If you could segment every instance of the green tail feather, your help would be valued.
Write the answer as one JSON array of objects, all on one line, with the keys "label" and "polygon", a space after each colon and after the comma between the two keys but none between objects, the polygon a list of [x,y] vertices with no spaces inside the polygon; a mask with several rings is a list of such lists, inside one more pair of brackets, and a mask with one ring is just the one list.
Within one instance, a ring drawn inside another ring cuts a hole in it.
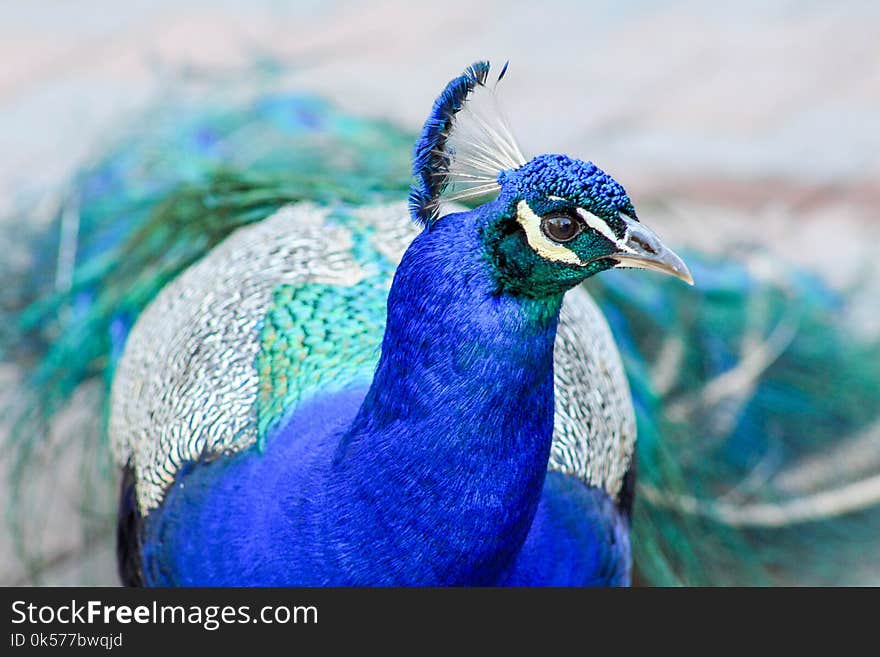
[{"label": "green tail feather", "polygon": [[[138,127],[138,134],[77,175],[50,234],[32,242],[36,265],[18,275],[0,307],[6,332],[0,335],[0,355],[28,373],[4,415],[4,424],[11,427],[4,449],[10,464],[11,497],[7,509],[21,560],[35,576],[52,557],[42,553],[40,535],[29,523],[34,507],[50,502],[28,482],[58,416],[85,382],[98,381],[94,408],[106,410],[112,366],[132,322],[163,286],[239,227],[265,218],[281,206],[294,201],[367,203],[406,197],[411,138],[385,122],[356,119],[315,98],[292,95],[261,98],[237,107],[184,107]],[[90,485],[112,479],[102,427],[95,427],[84,436],[68,436],[103,464],[84,478]],[[59,274],[59,252],[76,250],[75,263],[68,275]],[[112,517],[107,513],[100,525],[106,533]],[[113,498],[105,487],[100,495]],[[68,281],[57,290],[57,280]]]},{"label": "green tail feather", "polygon": [[[639,487],[632,531],[638,581],[651,584],[849,583],[880,575],[857,549],[880,534],[880,509],[874,503],[806,521],[791,512],[793,501],[806,500],[817,490],[782,485],[800,461],[828,452],[877,422],[876,390],[880,389],[880,345],[856,339],[846,325],[845,299],[827,291],[818,280],[791,270],[763,279],[734,260],[721,262],[692,254],[686,257],[698,283],[694,290],[649,274],[609,271],[588,284],[609,319],[625,360],[639,416]],[[32,240],[36,263],[0,293],[0,355],[26,374],[5,416],[12,428],[2,449],[12,468],[9,512],[19,553],[34,579],[60,556],[42,549],[39,506],[46,503],[45,479],[33,475],[42,468],[51,473],[62,461],[79,472],[84,517],[82,545],[92,545],[110,535],[115,494],[106,483],[114,478],[101,423],[114,363],[131,323],[162,287],[238,227],[261,220],[286,203],[301,200],[360,203],[405,199],[412,137],[386,123],[354,118],[312,97],[281,95],[240,103],[196,104],[159,113],[72,181],[52,232]],[[778,527],[759,526],[761,505],[779,511]],[[63,416],[78,405],[87,411],[79,424]],[[841,477],[856,479],[869,473],[840,472]]]},{"label": "green tail feather", "polygon": [[[857,472],[834,455],[860,446],[869,453],[880,446],[880,410],[876,401],[880,383],[880,342],[857,337],[851,325],[847,296],[832,292],[815,277],[795,270],[774,270],[771,254],[751,255],[752,269],[733,259],[708,258],[694,252],[685,256],[697,282],[695,289],[676,285],[676,281],[611,271],[589,285],[610,321],[622,351],[639,412],[639,490],[634,527],[634,549],[641,576],[648,582],[668,584],[821,584],[878,582],[880,564],[865,547],[880,538],[880,486],[873,496],[848,494],[844,487],[878,474],[880,457]],[[813,484],[796,487],[790,484],[807,461],[813,463]]]}]

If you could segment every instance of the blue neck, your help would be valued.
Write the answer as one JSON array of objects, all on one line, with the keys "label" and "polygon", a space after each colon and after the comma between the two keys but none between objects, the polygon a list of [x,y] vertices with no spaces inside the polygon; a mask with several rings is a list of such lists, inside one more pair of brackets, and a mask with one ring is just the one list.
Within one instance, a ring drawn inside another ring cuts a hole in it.
[{"label": "blue neck", "polygon": [[545,477],[553,429],[553,348],[562,295],[549,299],[526,299],[499,292],[490,264],[482,255],[480,210],[445,218],[424,231],[412,244],[398,268],[388,300],[388,320],[380,360],[370,390],[336,452],[327,494],[337,502],[327,528],[336,537],[338,566],[351,573],[361,554],[384,554],[382,567],[392,582],[493,583],[505,572],[522,545],[532,521]]}]

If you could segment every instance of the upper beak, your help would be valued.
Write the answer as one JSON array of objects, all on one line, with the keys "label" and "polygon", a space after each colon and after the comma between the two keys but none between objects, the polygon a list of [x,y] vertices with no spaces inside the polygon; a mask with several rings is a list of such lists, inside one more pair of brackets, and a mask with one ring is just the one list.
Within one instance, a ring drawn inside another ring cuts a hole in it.
[{"label": "upper beak", "polygon": [[638,268],[653,270],[669,274],[682,280],[690,285],[694,284],[693,278],[687,266],[679,256],[664,245],[657,235],[651,230],[639,222],[622,215],[621,219],[627,224],[627,231],[621,244],[621,249],[611,257],[619,263],[615,266]]}]

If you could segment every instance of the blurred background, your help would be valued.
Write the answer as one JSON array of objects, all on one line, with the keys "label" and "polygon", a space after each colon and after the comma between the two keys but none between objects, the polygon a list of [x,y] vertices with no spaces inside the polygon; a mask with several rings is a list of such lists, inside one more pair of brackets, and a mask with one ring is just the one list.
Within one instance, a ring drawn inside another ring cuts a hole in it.
[{"label": "blurred background", "polygon": [[[714,3],[646,1],[534,2],[499,1],[426,3],[396,2],[174,0],[0,2],[0,217],[9,217],[0,228],[8,245],[18,231],[50,223],[71,175],[171,98],[205,88],[215,95],[227,87],[314,93],[359,116],[387,119],[412,132],[418,129],[441,85],[474,59],[511,60],[504,91],[505,110],[526,154],[557,151],[594,161],[625,185],[641,214],[670,243],[726,255],[760,243],[780,262],[805,267],[851,298],[846,320],[856,335],[869,339],[880,330],[880,277],[872,266],[880,234],[880,4],[866,0]],[[116,584],[112,535],[105,530],[80,532],[83,498],[79,469],[60,465],[32,485],[50,492],[51,505],[33,510],[44,554],[38,578],[22,562],[14,531],[0,528],[0,584]],[[880,462],[880,425],[874,425],[847,459]],[[9,399],[21,374],[12,363],[0,363],[0,396]],[[114,507],[115,490],[93,492],[88,511],[98,518]],[[63,418],[70,426],[93,421],[74,404]],[[6,247],[0,257],[11,262],[23,255]],[[877,584],[873,570],[857,581]],[[29,207],[27,227],[14,224]]]}]

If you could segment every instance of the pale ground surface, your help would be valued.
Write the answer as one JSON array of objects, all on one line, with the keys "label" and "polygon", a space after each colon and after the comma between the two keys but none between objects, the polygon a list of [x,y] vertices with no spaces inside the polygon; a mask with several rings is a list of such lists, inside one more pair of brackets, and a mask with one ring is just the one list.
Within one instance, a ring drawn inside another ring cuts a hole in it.
[{"label": "pale ground surface", "polygon": [[[446,2],[442,4],[405,2],[244,2],[196,0],[43,2],[0,2],[0,217],[19,199],[52,190],[116,128],[160,95],[169,76],[185,70],[207,75],[247,68],[257,57],[274,57],[293,70],[283,84],[325,95],[354,111],[394,119],[415,130],[441,85],[474,59],[512,60],[505,91],[507,113],[527,152],[561,151],[596,161],[626,186],[647,221],[671,242],[724,250],[737,241],[772,240],[782,259],[811,265],[831,251],[836,261],[818,265],[836,285],[854,281],[880,238],[880,4],[873,2],[740,2],[726,8],[699,2]],[[47,525],[60,529],[48,539],[60,562],[44,580],[49,584],[116,583],[110,541],[82,548],[68,538],[72,509],[61,506],[47,514]],[[6,530],[0,530],[0,584],[23,581]],[[47,483],[75,507],[78,465],[65,473],[47,473]],[[880,292],[875,276],[860,318],[876,327],[877,314],[867,302]],[[13,389],[14,372],[0,365],[0,396]]]}]

